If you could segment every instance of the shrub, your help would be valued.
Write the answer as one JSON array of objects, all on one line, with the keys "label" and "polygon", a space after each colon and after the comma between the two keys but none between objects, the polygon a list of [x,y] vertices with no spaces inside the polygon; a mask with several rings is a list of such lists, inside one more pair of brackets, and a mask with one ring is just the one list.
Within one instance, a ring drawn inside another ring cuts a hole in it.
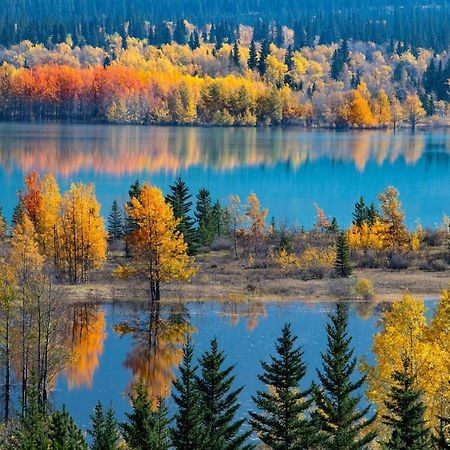
[{"label": "shrub", "polygon": [[368,278],[363,278],[359,280],[358,281],[355,287],[355,292],[357,296],[361,296],[364,300],[372,300],[375,294],[372,281]]},{"label": "shrub", "polygon": [[387,265],[389,269],[396,270],[402,270],[406,269],[410,266],[410,262],[406,254],[397,253],[393,253],[388,256]]}]

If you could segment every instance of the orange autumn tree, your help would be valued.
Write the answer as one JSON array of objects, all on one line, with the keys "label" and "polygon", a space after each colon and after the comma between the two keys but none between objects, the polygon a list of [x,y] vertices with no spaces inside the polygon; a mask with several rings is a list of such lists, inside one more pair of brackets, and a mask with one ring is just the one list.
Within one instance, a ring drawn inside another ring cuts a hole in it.
[{"label": "orange autumn tree", "polygon": [[257,244],[263,239],[265,233],[266,225],[265,221],[268,213],[268,209],[260,209],[260,203],[255,193],[251,193],[247,198],[247,202],[248,206],[245,214],[249,223],[249,228],[248,233],[250,242],[253,249],[256,249]]},{"label": "orange autumn tree", "polygon": [[95,196],[94,185],[72,184],[70,188],[64,195],[61,202],[61,208],[58,231],[59,263],[59,268],[68,278],[71,283],[86,282],[91,270],[100,267],[106,258],[107,236],[103,219],[100,215],[100,205]]},{"label": "orange autumn tree", "polygon": [[[127,212],[130,218],[136,225],[136,230],[128,237],[133,257],[132,270],[147,279],[150,285],[150,298],[151,302],[160,300],[160,283],[172,280],[181,280],[188,279],[193,273],[190,258],[187,254],[187,245],[182,234],[177,229],[179,220],[175,218],[171,206],[166,203],[162,192],[159,188],[145,184],[142,189],[139,198],[133,197],[127,207]],[[120,268],[114,273],[119,276],[127,271],[125,268]]]}]

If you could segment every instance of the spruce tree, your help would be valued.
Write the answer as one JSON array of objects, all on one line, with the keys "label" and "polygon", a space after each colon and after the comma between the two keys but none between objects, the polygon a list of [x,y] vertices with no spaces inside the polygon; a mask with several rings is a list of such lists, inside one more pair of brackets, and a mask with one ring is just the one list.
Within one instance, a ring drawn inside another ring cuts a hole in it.
[{"label": "spruce tree", "polygon": [[402,369],[395,371],[392,376],[392,385],[388,399],[385,403],[388,410],[387,414],[383,416],[383,423],[387,425],[391,431],[391,435],[388,440],[384,443],[383,448],[391,450],[426,450],[431,449],[430,431],[427,427],[425,422],[424,415],[426,409],[421,398],[421,391],[415,387],[416,380],[410,359],[406,356],[403,360],[403,365]]},{"label": "spruce tree", "polygon": [[211,199],[210,194],[208,190],[202,187],[196,197],[196,206],[194,214],[198,224],[197,232],[200,245],[205,246],[209,245],[212,241],[214,237],[214,232],[212,220],[213,219],[212,214]]},{"label": "spruce tree", "polygon": [[371,226],[372,226],[379,217],[380,216],[379,212],[376,207],[374,203],[372,202],[368,208],[367,211],[367,221],[370,227]]},{"label": "spruce tree", "polygon": [[359,411],[358,406],[362,397],[358,392],[365,383],[365,376],[360,377],[355,380],[355,373],[357,362],[347,331],[347,317],[344,304],[339,303],[336,307],[336,312],[330,316],[330,322],[326,325],[327,337],[327,352],[321,354],[323,363],[323,371],[317,371],[321,386],[315,388],[316,409],[314,413],[314,418],[320,430],[319,435],[322,442],[322,447],[331,450],[365,449],[370,442],[375,438],[375,434],[369,430],[369,426],[374,422],[376,416],[366,417],[370,410],[370,404]]},{"label": "spruce tree", "polygon": [[360,198],[355,204],[353,215],[353,219],[352,223],[357,226],[360,227],[368,220],[368,209],[366,205],[365,200],[363,196],[360,197]]},{"label": "spruce tree", "polygon": [[433,439],[436,450],[450,450],[450,417],[439,416],[439,426]]},{"label": "spruce tree", "polygon": [[265,75],[265,74],[267,70],[267,57],[270,53],[270,45],[268,41],[264,40],[261,45],[258,61],[258,70],[261,76]]},{"label": "spruce tree", "polygon": [[124,234],[124,230],[123,219],[121,211],[119,206],[116,200],[114,200],[111,209],[108,219],[108,232],[110,240],[118,240],[122,238]]},{"label": "spruce tree", "polygon": [[197,387],[196,379],[197,373],[197,367],[193,365],[193,348],[189,339],[183,349],[183,358],[178,379],[173,382],[174,390],[172,395],[177,407],[177,411],[174,417],[175,426],[171,429],[172,443],[173,447],[178,450],[207,450],[204,444],[204,434],[202,426],[202,411],[200,405],[200,396]]},{"label": "spruce tree", "polygon": [[193,197],[189,194],[189,190],[184,181],[179,176],[174,184],[170,186],[171,193],[166,196],[166,200],[172,207],[175,218],[180,219],[180,222],[178,226],[178,231],[183,234],[185,241],[188,246],[188,253],[192,255],[197,251],[196,233],[194,227],[194,222],[190,215],[190,211],[193,203],[189,200]]},{"label": "spruce tree", "polygon": [[255,43],[253,39],[252,40],[250,45],[249,54],[248,65],[249,69],[254,70],[257,68],[258,63],[257,56],[257,52]]},{"label": "spruce tree", "polygon": [[140,450],[148,449],[157,450],[165,450],[169,449],[169,432],[166,406],[162,400],[158,401],[156,410],[153,410],[151,403],[147,397],[147,393],[143,384],[139,383],[136,388],[134,394],[130,396],[133,409],[131,413],[126,414],[128,421],[121,424],[121,427],[124,440],[131,449]]},{"label": "spruce tree", "polygon": [[205,446],[210,450],[229,450],[248,449],[252,447],[245,443],[251,432],[240,432],[245,420],[235,418],[239,408],[238,397],[243,387],[232,390],[235,378],[232,374],[234,366],[223,368],[225,356],[218,348],[217,339],[212,339],[210,346],[210,350],[203,353],[199,360],[201,375],[196,379],[200,396],[200,404],[202,412],[202,423],[205,434]]},{"label": "spruce tree", "polygon": [[118,440],[119,436],[117,430],[117,424],[115,420],[113,410],[111,406],[109,406],[105,413],[102,403],[97,401],[94,412],[91,416],[91,421],[92,429],[88,430],[88,434],[91,436],[92,440],[91,450],[114,450],[118,448]]},{"label": "spruce tree", "polygon": [[240,57],[239,44],[237,40],[234,43],[232,53],[232,59],[234,64],[238,67],[240,67]]},{"label": "spruce tree", "polygon": [[293,450],[309,448],[309,444],[311,440],[311,428],[308,420],[304,417],[312,402],[309,397],[311,390],[301,390],[300,383],[306,373],[306,366],[303,361],[303,352],[301,348],[296,346],[297,337],[292,335],[290,325],[286,324],[283,328],[281,337],[277,338],[276,351],[276,356],[271,356],[271,362],[261,362],[264,373],[258,376],[259,380],[268,387],[268,391],[258,391],[256,397],[252,397],[257,407],[260,412],[250,412],[251,419],[250,423],[260,439],[268,448],[275,450]]},{"label": "spruce tree", "polygon": [[20,201],[15,207],[13,211],[12,218],[12,226],[14,227],[17,225],[21,224],[24,212],[23,206],[22,205]]},{"label": "spruce tree", "polygon": [[223,208],[218,199],[212,209],[212,220],[211,218],[213,233],[214,237],[218,236],[222,236],[227,234],[229,230],[229,224],[230,220],[229,213],[227,208]]},{"label": "spruce tree", "polygon": [[337,276],[342,277],[349,277],[352,273],[352,267],[350,259],[350,251],[347,237],[345,231],[341,231],[338,235],[336,247],[336,257],[334,267]]},{"label": "spruce tree", "polygon": [[56,411],[50,416],[49,433],[49,437],[51,444],[51,450],[87,450],[88,448],[86,441],[81,430],[77,426],[73,418],[69,414],[64,405],[62,411]]}]

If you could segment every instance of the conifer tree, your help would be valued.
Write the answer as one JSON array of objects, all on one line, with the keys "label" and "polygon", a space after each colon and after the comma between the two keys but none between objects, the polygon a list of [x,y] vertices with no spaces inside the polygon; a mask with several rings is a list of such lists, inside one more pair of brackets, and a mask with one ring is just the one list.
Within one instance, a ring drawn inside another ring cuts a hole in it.
[{"label": "conifer tree", "polygon": [[69,414],[64,405],[62,411],[56,411],[50,416],[49,433],[49,438],[51,442],[51,450],[87,450],[88,447],[82,432],[77,426],[73,418]]},{"label": "conifer tree", "polygon": [[359,411],[358,406],[362,397],[358,392],[364,384],[365,376],[360,377],[355,380],[355,372],[357,360],[351,347],[351,339],[347,332],[347,319],[344,305],[340,303],[336,307],[336,312],[330,316],[330,321],[326,327],[328,341],[326,353],[322,353],[323,371],[318,371],[318,376],[322,386],[315,388],[316,409],[314,413],[314,418],[320,430],[319,435],[322,442],[322,447],[331,450],[365,449],[370,442],[374,440],[375,434],[369,430],[369,426],[374,422],[376,416],[366,417],[370,410],[370,404]]},{"label": "conifer tree", "polygon": [[211,199],[210,194],[208,190],[202,187],[196,197],[196,208],[194,214],[198,224],[198,229],[197,229],[199,241],[200,245],[207,246],[212,242],[214,236],[214,232],[212,220],[212,214]]},{"label": "conifer tree", "polygon": [[267,57],[270,53],[270,45],[268,41],[264,40],[261,45],[258,61],[258,70],[261,76],[265,75],[265,74],[267,70]]},{"label": "conifer tree", "polygon": [[283,328],[281,337],[277,338],[276,351],[276,356],[271,356],[271,362],[261,362],[264,373],[258,376],[259,380],[268,387],[268,391],[258,391],[256,397],[252,397],[259,411],[260,412],[250,412],[251,424],[261,441],[268,447],[274,450],[294,450],[307,448],[311,438],[311,428],[309,422],[304,416],[313,401],[309,397],[311,390],[301,390],[300,383],[306,373],[306,366],[302,360],[303,354],[302,348],[296,346],[297,337],[292,335],[290,325],[286,324]]},{"label": "conifer tree", "polygon": [[352,268],[350,258],[350,251],[347,237],[345,232],[341,231],[338,235],[336,249],[336,257],[334,266],[336,274],[340,277],[349,277],[352,273]]},{"label": "conifer tree", "polygon": [[392,431],[388,441],[384,443],[383,448],[391,450],[426,450],[431,449],[430,431],[427,427],[424,417],[425,410],[426,408],[421,399],[421,392],[415,386],[415,377],[410,359],[406,356],[403,361],[403,368],[394,372],[392,376],[393,383],[390,391],[388,400],[385,403],[388,410],[387,414],[383,416],[383,421]]},{"label": "conifer tree", "polygon": [[13,211],[12,218],[12,226],[14,227],[22,222],[22,218],[24,213],[24,209],[20,201],[15,207]]},{"label": "conifer tree", "polygon": [[114,200],[111,209],[108,219],[108,232],[110,240],[118,240],[122,238],[124,234],[123,217],[119,206],[116,200]]},{"label": "conifer tree", "polygon": [[111,406],[105,412],[102,403],[98,402],[95,407],[94,412],[91,416],[91,421],[92,429],[88,430],[88,434],[91,436],[92,440],[91,450],[114,450],[118,448],[118,439],[117,424],[115,420],[113,410]]},{"label": "conifer tree", "polygon": [[131,413],[126,414],[128,421],[121,424],[122,434],[126,443],[131,449],[136,450],[152,449],[153,450],[165,450],[169,449],[169,432],[166,406],[162,400],[158,401],[156,410],[153,410],[151,403],[147,397],[147,393],[143,384],[139,383],[136,388],[134,394],[130,396],[133,409]]},{"label": "conifer tree", "polygon": [[450,450],[450,417],[439,416],[439,426],[437,430],[436,434],[433,438],[434,444],[436,450]]},{"label": "conifer tree", "polygon": [[257,68],[258,61],[257,58],[257,52],[254,40],[252,39],[250,46],[249,53],[248,65],[249,69],[254,70]]},{"label": "conifer tree", "polygon": [[244,419],[235,420],[235,417],[239,408],[238,397],[243,387],[233,390],[232,389],[235,378],[232,374],[234,366],[223,368],[225,357],[223,352],[219,350],[217,340],[213,339],[210,345],[210,350],[204,353],[199,360],[201,373],[197,380],[200,397],[203,427],[205,434],[205,446],[210,450],[235,450],[252,448],[244,443],[250,435],[250,431],[241,433],[240,429],[244,423]]},{"label": "conifer tree", "polygon": [[360,198],[355,204],[353,215],[353,224],[359,227],[361,227],[368,219],[368,209],[366,205],[365,200],[363,196],[360,197]]},{"label": "conifer tree", "polygon": [[204,434],[202,426],[202,411],[200,407],[200,396],[197,387],[196,379],[197,373],[197,367],[193,365],[193,347],[189,339],[183,349],[183,360],[180,369],[180,374],[178,378],[173,384],[175,392],[172,395],[177,407],[177,411],[174,417],[175,426],[171,429],[172,441],[173,447],[178,450],[208,450],[204,445]]},{"label": "conifer tree", "polygon": [[368,208],[367,211],[367,219],[369,226],[375,225],[374,224],[377,219],[379,219],[379,213],[374,203],[372,202]]},{"label": "conifer tree", "polygon": [[211,218],[213,233],[214,236],[222,236],[227,234],[229,230],[229,224],[230,220],[228,210],[227,208],[223,208],[218,199],[212,209],[212,214],[211,212],[212,220]]},{"label": "conifer tree", "polygon": [[193,203],[189,200],[193,197],[189,194],[189,190],[184,181],[179,176],[174,184],[170,186],[171,193],[166,196],[166,202],[170,204],[173,210],[174,215],[176,219],[180,219],[180,222],[177,228],[179,232],[183,234],[185,242],[188,244],[188,254],[195,254],[197,249],[196,234],[194,227],[194,222],[190,215],[190,211]]},{"label": "conifer tree", "polygon": [[232,53],[232,59],[234,64],[238,67],[240,67],[240,55],[239,44],[237,40],[234,43]]}]

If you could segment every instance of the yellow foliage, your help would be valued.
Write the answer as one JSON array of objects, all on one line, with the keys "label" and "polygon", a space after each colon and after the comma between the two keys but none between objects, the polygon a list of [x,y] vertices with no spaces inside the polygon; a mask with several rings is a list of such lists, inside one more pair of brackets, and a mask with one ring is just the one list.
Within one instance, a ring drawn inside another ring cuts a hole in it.
[{"label": "yellow foliage", "polygon": [[377,219],[371,226],[365,221],[361,226],[353,225],[348,232],[348,241],[351,248],[362,250],[375,249],[381,249],[385,248],[385,236],[389,231],[387,225]]},{"label": "yellow foliage", "polygon": [[277,262],[282,269],[295,268],[307,270],[317,268],[332,268],[336,257],[334,249],[328,249],[322,250],[311,247],[308,248],[300,255],[289,253],[284,249],[280,250],[276,258]]},{"label": "yellow foliage", "polygon": [[368,278],[363,278],[359,280],[358,281],[355,287],[355,292],[356,294],[361,296],[364,300],[371,300],[375,294],[373,285],[372,281]]}]

